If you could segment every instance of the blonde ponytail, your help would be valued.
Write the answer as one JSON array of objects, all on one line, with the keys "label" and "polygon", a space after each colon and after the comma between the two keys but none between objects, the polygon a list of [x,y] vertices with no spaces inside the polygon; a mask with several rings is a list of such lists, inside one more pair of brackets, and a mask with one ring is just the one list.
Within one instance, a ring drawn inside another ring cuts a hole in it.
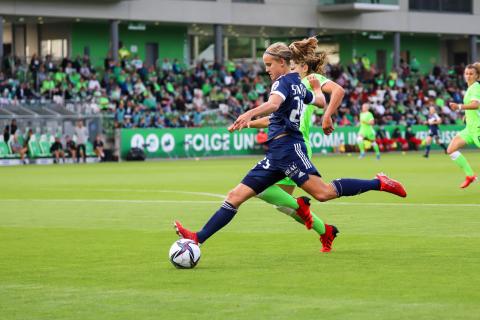
[{"label": "blonde ponytail", "polygon": [[296,63],[300,63],[308,65],[308,74],[317,73],[324,74],[324,68],[328,60],[328,56],[326,52],[318,52],[318,41],[315,37],[311,37],[306,39],[294,42],[289,45],[289,47],[292,52],[292,60]]},{"label": "blonde ponytail", "polygon": [[298,63],[304,63],[306,60],[311,59],[315,56],[315,53],[318,46],[318,41],[315,37],[311,37],[306,39],[298,41],[292,42],[289,46],[290,51],[291,49],[292,55],[292,60]]}]

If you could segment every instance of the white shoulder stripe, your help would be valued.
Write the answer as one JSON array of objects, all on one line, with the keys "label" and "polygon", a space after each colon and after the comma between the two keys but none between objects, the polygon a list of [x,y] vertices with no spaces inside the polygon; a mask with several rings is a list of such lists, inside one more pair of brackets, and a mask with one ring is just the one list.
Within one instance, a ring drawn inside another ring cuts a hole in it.
[{"label": "white shoulder stripe", "polygon": [[286,99],[286,98],[284,94],[279,91],[273,91],[269,94],[271,95],[276,94],[280,96],[283,100],[284,102]]},{"label": "white shoulder stripe", "polygon": [[321,85],[321,87],[322,87],[329,82],[333,81],[329,79],[327,79],[319,85]]}]

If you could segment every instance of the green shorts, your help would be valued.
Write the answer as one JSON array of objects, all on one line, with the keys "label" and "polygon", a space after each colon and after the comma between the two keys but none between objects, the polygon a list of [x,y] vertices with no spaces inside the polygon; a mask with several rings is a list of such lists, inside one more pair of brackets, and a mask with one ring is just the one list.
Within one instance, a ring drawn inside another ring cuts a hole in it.
[{"label": "green shorts", "polygon": [[[277,184],[289,186],[293,186],[295,187],[297,186],[295,182],[289,178],[287,177],[285,177],[285,178],[276,183]],[[307,151],[307,155],[309,159],[310,161],[312,157],[312,150],[310,144],[306,144]]]},{"label": "green shorts", "polygon": [[473,133],[466,128],[464,130],[460,131],[457,135],[461,137],[468,145],[472,145],[473,144],[480,148],[480,132]]},{"label": "green shorts", "polygon": [[374,140],[375,142],[375,132],[373,128],[371,129],[361,129],[358,133],[358,135],[362,136],[365,139],[373,142]]},{"label": "green shorts", "polygon": [[276,183],[277,184],[281,185],[292,186],[296,187],[297,186],[295,182],[290,179],[290,178],[287,177],[283,179]]}]

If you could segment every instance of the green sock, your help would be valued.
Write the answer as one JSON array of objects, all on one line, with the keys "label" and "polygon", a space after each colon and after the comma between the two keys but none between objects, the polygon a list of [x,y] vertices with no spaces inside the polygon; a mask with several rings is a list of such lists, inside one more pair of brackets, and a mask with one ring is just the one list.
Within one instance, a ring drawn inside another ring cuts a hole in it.
[{"label": "green sock", "polygon": [[320,235],[324,234],[325,232],[325,225],[323,221],[315,214],[312,211],[311,214],[313,218],[314,223],[312,228]]},{"label": "green sock", "polygon": [[474,173],[470,165],[466,159],[459,151],[455,152],[450,155],[452,160],[463,170],[466,176],[472,176]]},{"label": "green sock", "polygon": [[379,155],[380,153],[379,147],[377,143],[375,142],[371,144],[373,145],[372,146],[374,150],[376,155]]},{"label": "green sock", "polygon": [[[276,206],[278,210],[286,214],[294,219],[301,224],[304,225],[304,221],[296,214],[296,210],[299,208],[298,204],[293,196],[289,194],[277,185],[273,185],[268,188],[257,196],[259,198],[266,202]],[[320,235],[325,233],[325,226],[323,221],[311,211],[314,223],[312,228]]]},{"label": "green sock", "polygon": [[259,198],[266,202],[276,206],[283,207],[291,208],[292,209],[297,210],[299,207],[295,198],[277,185],[272,185],[264,191],[257,196]]},{"label": "green sock", "polygon": [[364,153],[365,149],[364,142],[362,139],[362,141],[358,143],[358,148],[359,146],[360,153]]},{"label": "green sock", "polygon": [[259,198],[268,203],[276,206],[278,210],[282,212],[291,217],[300,223],[304,224],[303,220],[296,214],[296,210],[300,207],[299,206],[294,197],[285,191],[277,185],[272,185],[257,196]]}]

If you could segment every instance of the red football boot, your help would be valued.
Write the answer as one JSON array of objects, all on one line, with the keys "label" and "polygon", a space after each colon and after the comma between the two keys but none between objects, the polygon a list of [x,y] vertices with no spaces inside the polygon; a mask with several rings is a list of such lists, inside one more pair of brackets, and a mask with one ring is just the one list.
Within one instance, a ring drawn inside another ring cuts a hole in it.
[{"label": "red football boot", "polygon": [[465,180],[460,186],[461,188],[465,188],[469,186],[472,183],[476,181],[477,181],[478,178],[476,174],[475,174],[471,176],[466,176]]},{"label": "red football boot", "polygon": [[310,200],[309,198],[304,196],[305,197],[300,197],[296,199],[297,203],[299,207],[296,211],[296,213],[304,222],[307,229],[312,229],[313,225],[313,218],[310,211]]},{"label": "red football boot", "polygon": [[320,240],[322,244],[322,247],[321,252],[330,252],[332,249],[332,245],[334,240],[339,232],[339,231],[335,226],[331,225],[325,224],[325,233],[320,236]]},{"label": "red football boot", "polygon": [[406,197],[407,195],[406,191],[402,184],[399,182],[395,180],[390,178],[386,175],[384,173],[380,173],[376,175],[376,177],[380,182],[380,191],[383,191],[391,193],[396,195],[400,197]]},{"label": "red football boot", "polygon": [[198,238],[196,233],[188,230],[189,229],[184,228],[180,222],[179,221],[175,221],[174,223],[174,227],[178,236],[185,239],[189,239],[195,241],[198,245]]}]

